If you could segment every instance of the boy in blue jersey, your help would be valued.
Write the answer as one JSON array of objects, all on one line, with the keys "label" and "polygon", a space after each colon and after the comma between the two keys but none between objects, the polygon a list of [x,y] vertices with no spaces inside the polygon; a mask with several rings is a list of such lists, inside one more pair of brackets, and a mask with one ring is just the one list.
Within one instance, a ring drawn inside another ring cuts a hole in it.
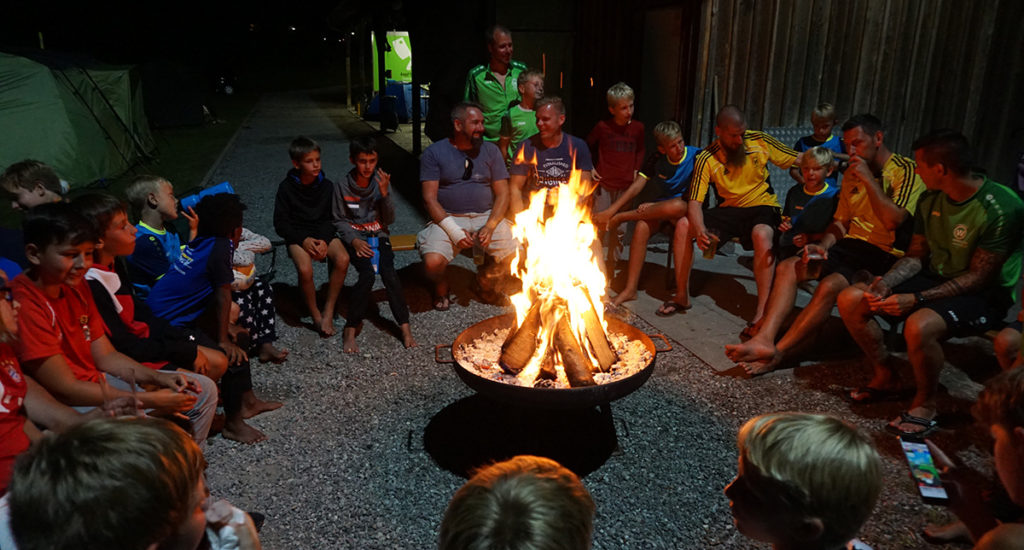
[{"label": "boy in blue jersey", "polygon": [[[635,210],[615,213],[607,223],[610,232],[627,221],[636,221],[630,251],[626,286],[613,300],[614,307],[636,298],[640,275],[646,254],[646,245],[651,235],[659,229],[663,223],[671,223],[674,227],[673,247],[689,246],[687,238],[689,227],[687,216],[687,203],[683,197],[688,188],[699,148],[685,145],[679,125],[673,121],[665,121],[658,124],[653,131],[657,144],[657,154],[651,156],[637,175],[634,181],[609,208],[614,213],[641,192],[649,182],[654,182],[660,196],[655,202],[643,203]],[[690,308],[687,291],[690,268],[689,263],[677,262],[675,272],[678,295],[662,304],[656,313],[661,316],[668,316]],[[601,224],[599,212],[595,216],[595,223]]]},{"label": "boy in blue jersey", "polygon": [[[181,254],[182,246],[178,235],[165,224],[178,218],[178,201],[175,196],[173,186],[169,181],[158,176],[142,175],[135,178],[125,191],[129,203],[139,217],[139,222],[136,227],[137,231],[135,251],[127,257],[128,275],[140,298],[145,299],[153,285],[166,273]],[[189,242],[195,238],[198,221],[192,208],[183,213],[189,222]]]},{"label": "boy in blue jersey", "polygon": [[805,160],[800,167],[803,181],[802,186],[793,186],[787,194],[782,216],[783,220],[779,226],[779,260],[792,256],[809,243],[818,241],[831,223],[838,204],[838,186],[828,183],[833,170],[833,152],[821,146],[809,149],[805,155]]},{"label": "boy in blue jersey", "polygon": [[[803,152],[815,147],[823,147],[832,151],[834,158],[838,161],[844,162],[849,160],[849,156],[846,152],[846,146],[841,137],[834,135],[833,130],[836,123],[836,114],[834,106],[829,103],[819,103],[812,112],[811,119],[814,134],[807,136],[803,136],[795,143],[794,148],[797,152]],[[804,184],[802,173],[799,167],[793,166],[790,170],[790,175],[799,183]],[[826,179],[827,186],[838,187],[838,170],[834,170]]]}]

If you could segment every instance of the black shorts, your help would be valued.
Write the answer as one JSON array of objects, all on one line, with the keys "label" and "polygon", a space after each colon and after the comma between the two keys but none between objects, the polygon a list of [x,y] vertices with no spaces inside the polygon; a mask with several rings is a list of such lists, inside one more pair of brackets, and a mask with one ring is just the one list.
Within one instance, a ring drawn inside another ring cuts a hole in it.
[{"label": "black shorts", "polygon": [[872,276],[862,275],[857,277],[870,281],[875,276],[883,276],[899,258],[861,239],[849,238],[842,238],[827,251],[828,257],[825,261],[822,270],[823,276],[833,273],[838,273],[844,277],[848,283],[853,283],[857,273],[864,270]]},{"label": "black shorts", "polygon": [[764,224],[775,230],[781,222],[781,216],[779,207],[762,205],[751,207],[716,207],[704,211],[704,222],[706,228],[716,230],[722,243],[737,237],[741,245],[748,250],[752,249],[752,241],[751,236],[753,228],[757,225]]},{"label": "black shorts", "polygon": [[[916,306],[914,310],[929,309],[940,315],[946,323],[948,329],[947,336],[964,336],[980,334],[1004,326],[1004,319],[1012,303],[1012,299],[1007,291],[1000,286],[971,294],[926,301]],[[920,292],[936,287],[948,280],[929,273],[921,272],[910,279],[898,285],[893,289],[894,293],[911,293]]]}]

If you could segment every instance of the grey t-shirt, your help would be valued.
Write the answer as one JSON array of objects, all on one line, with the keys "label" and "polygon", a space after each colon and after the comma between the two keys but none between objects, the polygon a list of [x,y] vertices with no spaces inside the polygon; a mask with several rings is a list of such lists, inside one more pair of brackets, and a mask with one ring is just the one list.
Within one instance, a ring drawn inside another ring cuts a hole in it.
[{"label": "grey t-shirt", "polygon": [[[489,142],[484,142],[475,156],[471,156],[471,151],[464,152],[457,149],[448,138],[428,146],[421,156],[420,181],[439,181],[438,201],[445,211],[452,214],[461,214],[485,212],[491,209],[494,197],[491,185],[493,181],[508,179],[508,175],[503,158],[497,146]],[[463,179],[470,165],[470,178]]]},{"label": "grey t-shirt", "polygon": [[524,140],[514,158],[510,171],[514,175],[536,176],[537,180],[531,184],[531,189],[552,188],[569,182],[572,170],[585,171],[594,170],[589,149],[584,141],[574,136],[563,133],[563,138],[558,146],[550,148],[545,147],[539,134]]}]

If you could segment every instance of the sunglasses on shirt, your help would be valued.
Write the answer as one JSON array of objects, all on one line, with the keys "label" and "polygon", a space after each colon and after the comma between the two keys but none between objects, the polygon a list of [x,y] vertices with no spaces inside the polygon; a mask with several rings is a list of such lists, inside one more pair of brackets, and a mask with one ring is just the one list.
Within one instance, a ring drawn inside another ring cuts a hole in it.
[{"label": "sunglasses on shirt", "polygon": [[471,179],[474,165],[471,158],[467,157],[465,159],[465,170],[462,177],[463,180],[467,180]]}]

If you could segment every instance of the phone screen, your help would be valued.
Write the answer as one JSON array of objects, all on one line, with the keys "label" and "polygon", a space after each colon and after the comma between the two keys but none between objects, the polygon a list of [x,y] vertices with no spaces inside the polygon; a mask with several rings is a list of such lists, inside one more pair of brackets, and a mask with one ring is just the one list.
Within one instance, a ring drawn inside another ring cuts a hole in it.
[{"label": "phone screen", "polygon": [[909,465],[912,476],[916,483],[921,496],[926,500],[939,501],[945,501],[949,498],[941,483],[939,472],[935,466],[930,452],[926,444],[917,442],[900,439],[901,446]]}]

